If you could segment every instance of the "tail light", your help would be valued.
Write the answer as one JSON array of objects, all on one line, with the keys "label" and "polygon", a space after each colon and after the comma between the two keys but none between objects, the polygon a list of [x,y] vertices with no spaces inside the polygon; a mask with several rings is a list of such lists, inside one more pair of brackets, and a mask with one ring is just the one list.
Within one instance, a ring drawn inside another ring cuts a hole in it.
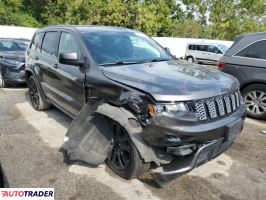
[{"label": "tail light", "polygon": [[219,69],[223,69],[225,67],[225,63],[223,62],[219,62],[218,61],[217,66]]}]

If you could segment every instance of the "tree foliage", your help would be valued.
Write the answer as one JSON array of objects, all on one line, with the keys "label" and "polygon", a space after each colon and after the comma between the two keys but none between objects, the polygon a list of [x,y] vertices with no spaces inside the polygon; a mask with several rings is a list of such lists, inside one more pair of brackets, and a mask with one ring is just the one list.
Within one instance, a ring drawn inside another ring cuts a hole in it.
[{"label": "tree foliage", "polygon": [[265,18],[265,12],[266,0],[166,0],[71,0],[0,0],[0,24],[7,25],[14,25],[38,27],[54,24],[79,24],[83,25],[87,24],[119,26],[140,30],[151,36],[170,36],[219,39],[225,39],[232,40],[236,35],[248,32],[266,31]]}]

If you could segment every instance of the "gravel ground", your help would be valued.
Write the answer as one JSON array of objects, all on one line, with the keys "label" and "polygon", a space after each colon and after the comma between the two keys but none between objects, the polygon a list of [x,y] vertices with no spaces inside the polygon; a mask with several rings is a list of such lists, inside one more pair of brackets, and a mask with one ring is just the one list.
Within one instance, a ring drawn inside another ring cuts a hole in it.
[{"label": "gravel ground", "polygon": [[55,108],[44,112],[38,112],[32,109],[29,102],[26,88],[12,88],[8,89],[0,89],[0,162],[11,187],[55,187],[56,199],[70,200],[81,199],[135,199],[163,199],[167,200],[180,199],[219,199],[224,200],[247,199],[257,199],[266,200],[266,136],[259,132],[266,129],[266,123],[253,120],[247,119],[244,130],[233,146],[228,151],[212,161],[196,169],[190,173],[180,178],[173,184],[167,188],[161,189],[156,187],[149,174],[144,175],[141,179],[128,181],[122,179],[113,174],[104,164],[96,168],[92,168],[82,163],[69,163],[59,151],[61,145],[65,134],[71,121],[69,117]]}]

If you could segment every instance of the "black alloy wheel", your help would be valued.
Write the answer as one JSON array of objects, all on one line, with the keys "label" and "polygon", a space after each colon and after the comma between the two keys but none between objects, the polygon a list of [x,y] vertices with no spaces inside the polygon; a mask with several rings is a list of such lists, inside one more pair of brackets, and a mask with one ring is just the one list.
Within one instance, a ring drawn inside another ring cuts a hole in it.
[{"label": "black alloy wheel", "polygon": [[131,139],[126,129],[117,122],[116,122],[112,120],[110,122],[110,127],[112,131],[113,135],[113,147],[110,153],[110,154],[106,160],[106,162],[110,169],[112,169],[115,173],[123,178],[128,179],[138,178],[138,177],[142,176],[144,172],[148,170],[150,166],[150,163],[145,163]]},{"label": "black alloy wheel", "polygon": [[39,106],[39,92],[37,86],[33,77],[30,77],[28,82],[29,94],[31,102],[32,105],[34,109],[38,110]]},{"label": "black alloy wheel", "polygon": [[123,170],[127,169],[130,163],[131,159],[130,154],[131,156],[131,147],[130,142],[131,142],[128,134],[124,128],[119,124],[115,122],[111,122],[111,127],[113,134],[114,144],[110,159],[110,162],[115,169],[119,170]]}]

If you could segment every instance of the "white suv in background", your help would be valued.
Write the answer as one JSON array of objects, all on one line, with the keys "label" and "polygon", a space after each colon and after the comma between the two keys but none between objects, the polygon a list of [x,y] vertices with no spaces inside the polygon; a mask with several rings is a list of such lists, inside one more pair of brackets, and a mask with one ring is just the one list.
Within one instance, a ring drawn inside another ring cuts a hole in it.
[{"label": "white suv in background", "polygon": [[229,48],[225,45],[216,43],[189,43],[187,46],[185,55],[185,59],[189,62],[193,62],[211,64],[216,64],[217,62],[223,55],[228,49]]}]

